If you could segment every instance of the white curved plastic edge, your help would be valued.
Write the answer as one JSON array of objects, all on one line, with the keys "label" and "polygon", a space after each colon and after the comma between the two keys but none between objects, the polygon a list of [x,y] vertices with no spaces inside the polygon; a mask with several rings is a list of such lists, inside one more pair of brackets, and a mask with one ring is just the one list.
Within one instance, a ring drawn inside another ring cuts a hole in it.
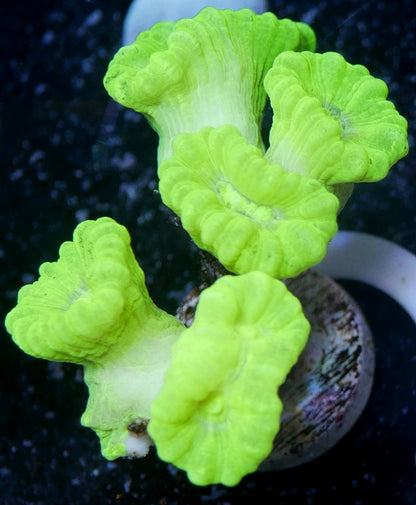
[{"label": "white curved plastic edge", "polygon": [[326,258],[313,268],[334,278],[354,280],[363,282],[379,289],[397,301],[408,313],[416,324],[416,256],[411,252],[395,243],[376,236],[361,232],[347,231],[339,231],[331,241],[328,248]]},{"label": "white curved plastic edge", "polygon": [[249,8],[257,13],[262,13],[268,10],[266,0],[134,0],[129,7],[123,24],[122,43],[123,46],[132,43],[140,32],[149,28],[159,21],[175,21],[182,18],[188,18],[193,17],[203,8],[209,6],[215,7],[221,9],[230,8],[236,10],[243,8]]}]

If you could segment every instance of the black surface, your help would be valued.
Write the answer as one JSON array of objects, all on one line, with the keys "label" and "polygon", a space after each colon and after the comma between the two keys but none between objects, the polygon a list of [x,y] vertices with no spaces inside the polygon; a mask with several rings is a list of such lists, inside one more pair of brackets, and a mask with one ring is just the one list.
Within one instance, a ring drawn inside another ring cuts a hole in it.
[{"label": "black surface", "polygon": [[[122,19],[129,2],[124,0],[5,1],[0,8],[1,121],[0,160],[0,246],[1,318],[14,304],[18,287],[35,279],[40,262],[55,259],[60,242],[71,238],[73,228],[82,219],[110,215],[128,227],[138,259],[145,270],[150,291],[158,304],[172,312],[189,285],[198,278],[198,255],[187,239],[171,222],[155,191],[156,136],[145,122],[111,104],[101,84],[106,67],[119,44]],[[367,504],[415,505],[416,501],[415,459],[416,445],[416,328],[405,313],[385,295],[365,286],[350,282],[345,284],[362,306],[376,337],[377,365],[374,391],[363,415],[345,439],[320,459],[294,470],[247,476],[238,487],[230,489],[220,486],[196,487],[188,483],[185,475],[151,456],[144,460],[108,462],[100,456],[98,440],[93,432],[79,426],[87,395],[80,368],[69,365],[55,365],[23,355],[3,330],[0,339],[1,430],[0,435],[0,504],[14,505],[31,504],[239,504],[253,503],[358,505]],[[291,2],[270,1],[270,8],[280,16],[310,22],[318,35],[318,51],[338,50],[352,63],[362,63],[389,84],[390,97],[409,122],[410,143],[414,146],[416,89],[416,20],[413,2],[401,0],[394,2],[322,1],[318,3],[295,0]],[[416,253],[416,187],[413,151],[381,183],[358,186],[340,219],[341,228],[365,231],[393,240]]]}]

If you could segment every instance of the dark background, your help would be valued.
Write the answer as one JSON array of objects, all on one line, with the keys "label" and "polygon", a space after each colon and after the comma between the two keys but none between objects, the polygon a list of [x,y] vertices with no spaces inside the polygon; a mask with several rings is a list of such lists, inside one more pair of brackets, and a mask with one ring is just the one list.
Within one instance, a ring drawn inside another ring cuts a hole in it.
[{"label": "dark background", "polygon": [[[155,301],[171,313],[192,283],[198,281],[198,255],[183,232],[174,227],[155,190],[156,136],[143,119],[112,104],[101,84],[108,62],[119,46],[122,22],[129,0],[23,0],[19,2],[5,0],[0,8],[0,230],[0,318],[14,305],[18,287],[35,279],[40,262],[56,259],[60,242],[70,239],[77,222],[108,214],[129,228],[135,252],[147,276],[148,286]],[[165,505],[202,503],[227,504],[271,503],[304,505],[416,504],[416,406],[416,328],[403,310],[380,291],[348,281],[344,284],[361,304],[375,335],[377,356],[375,385],[369,404],[354,428],[336,447],[317,460],[294,470],[248,476],[234,489],[221,486],[195,487],[187,481],[185,474],[158,460],[153,454],[144,460],[107,462],[100,454],[98,439],[93,432],[80,426],[79,420],[88,396],[79,366],[57,365],[23,355],[3,329],[0,336],[0,504],[121,504]],[[391,99],[409,122],[409,138],[413,148],[416,123],[416,17],[413,1],[313,1],[269,1],[270,9],[280,16],[310,22],[318,37],[318,51],[337,50],[351,63],[363,63],[376,76],[385,79],[389,86]],[[382,182],[357,187],[340,220],[340,228],[370,232],[396,242],[416,253],[416,198],[415,163],[412,149],[407,158],[400,162]]]}]

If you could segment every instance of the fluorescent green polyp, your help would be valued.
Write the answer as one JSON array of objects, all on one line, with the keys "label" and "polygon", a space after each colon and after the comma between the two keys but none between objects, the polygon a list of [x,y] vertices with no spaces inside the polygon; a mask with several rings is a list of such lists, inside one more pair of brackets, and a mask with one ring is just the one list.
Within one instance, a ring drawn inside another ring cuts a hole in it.
[{"label": "fluorescent green polyp", "polygon": [[338,201],[321,183],[295,173],[287,173],[281,166],[271,164],[263,158],[262,152],[243,138],[236,128],[227,125],[217,128],[206,127],[196,134],[182,134],[174,141],[174,153],[171,159],[164,161],[159,167],[159,188],[163,202],[181,218],[182,225],[199,247],[212,253],[229,271],[240,274],[259,269],[277,278],[291,277],[322,260],[325,254],[328,243],[337,230],[336,220]]},{"label": "fluorescent green polyp", "polygon": [[139,300],[145,311],[147,304],[152,304],[144,282],[144,275],[130,248],[130,238],[126,229],[109,218],[102,218],[95,221],[85,221],[76,228],[72,242],[63,243],[59,251],[59,258],[55,263],[47,262],[41,265],[39,280],[20,289],[18,296],[18,304],[6,317],[6,326],[14,340],[25,352],[34,356],[55,361],[64,361],[83,364],[99,360],[120,337],[126,324],[125,317],[129,316],[134,304]]},{"label": "fluorescent green polyp", "polygon": [[319,54],[306,51],[301,53],[289,51],[278,56],[265,79],[265,87],[269,95],[274,114],[270,137],[270,146],[265,156],[270,162],[279,164],[289,171],[295,171],[329,184],[377,181],[386,176],[391,166],[408,153],[407,122],[396,110],[392,102],[386,100],[388,90],[384,81],[371,76],[365,66],[348,64],[341,55],[333,52]]},{"label": "fluorescent green polyp", "polygon": [[236,11],[207,7],[192,19],[183,19],[176,22],[162,22],[141,33],[133,43],[120,49],[110,63],[103,83],[112,98],[123,105],[145,114],[160,138],[158,156],[160,161],[170,157],[172,150],[172,141],[179,133],[199,131],[203,126],[235,125],[250,143],[262,147],[260,128],[266,97],[262,82],[277,53],[287,50],[315,50],[315,35],[308,25],[285,19],[279,20],[272,12],[258,15],[248,9]]},{"label": "fluorescent green polyp", "polygon": [[[50,360],[76,363],[84,365],[84,378],[90,394],[86,411],[82,417],[82,423],[96,431],[100,438],[103,455],[110,459],[129,454],[129,424],[138,419],[148,420],[150,416],[150,405],[162,385],[163,376],[170,363],[172,345],[184,328],[180,321],[156,307],[146,289],[144,275],[133,254],[127,230],[110,218],[104,217],[94,221],[83,221],[74,232],[73,241],[62,244],[57,262],[43,264],[40,268],[40,279],[19,291],[17,306],[6,316],[6,327],[16,344],[25,352],[33,356]],[[132,444],[134,452],[138,444]]]},{"label": "fluorescent green polyp", "polygon": [[255,471],[260,463],[271,452],[273,440],[278,431],[282,405],[277,392],[305,345],[309,334],[310,326],[303,314],[300,302],[288,291],[283,283],[257,271],[235,277],[223,276],[201,294],[192,326],[185,331],[173,347],[172,363],[165,376],[165,382],[151,409],[152,415],[148,430],[155,443],[159,457],[186,471],[191,482],[198,485],[221,483],[228,486],[236,485],[247,474]]}]

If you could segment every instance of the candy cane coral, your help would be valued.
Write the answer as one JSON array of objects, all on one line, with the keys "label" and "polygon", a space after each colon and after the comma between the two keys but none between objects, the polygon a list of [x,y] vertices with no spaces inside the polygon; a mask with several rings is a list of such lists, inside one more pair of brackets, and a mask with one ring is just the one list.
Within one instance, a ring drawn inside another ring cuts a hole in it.
[{"label": "candy cane coral", "polygon": [[374,182],[385,177],[392,165],[408,153],[407,122],[397,111],[392,103],[386,99],[388,91],[385,82],[372,76],[363,65],[350,65],[340,54],[332,52],[317,54],[306,51],[299,53],[289,51],[276,57],[272,68],[265,77],[265,86],[273,108],[273,123],[270,133],[270,146],[265,157],[272,162],[281,164],[288,171],[295,171],[319,180],[327,184],[366,182]]},{"label": "candy cane coral", "polygon": [[186,470],[191,481],[200,485],[220,482],[227,485],[236,485],[246,473],[254,472],[260,463],[271,451],[273,440],[278,430],[282,405],[276,393],[299,356],[307,340],[311,327],[303,314],[301,304],[286,288],[283,283],[257,271],[236,277],[224,276],[201,293],[193,325],[185,331],[174,346],[172,364],[166,374],[164,387],[153,403],[149,431],[156,444],[159,456]]},{"label": "candy cane coral", "polygon": [[319,182],[295,173],[288,173],[280,165],[272,165],[264,158],[260,149],[249,144],[235,127],[226,125],[218,128],[205,127],[199,133],[179,135],[175,140],[173,156],[160,164],[158,171],[160,181],[159,188],[163,202],[180,216],[182,224],[197,245],[215,255],[228,270],[239,274],[258,269],[278,278],[294,276],[323,258],[329,241],[337,230],[338,199]]},{"label": "candy cane coral", "polygon": [[[351,65],[336,53],[314,54],[315,36],[310,26],[278,18],[270,13],[258,15],[247,9],[222,11],[211,7],[202,10],[194,19],[158,23],[116,54],[103,81],[111,97],[145,115],[160,137],[158,156],[159,189],[163,202],[175,212],[197,246],[212,253],[230,272],[202,291],[191,328],[154,305],[146,289],[144,275],[132,252],[128,231],[108,217],[79,224],[71,241],[62,244],[58,261],[41,265],[39,280],[20,289],[17,306],[7,315],[6,326],[16,343],[28,354],[45,359],[82,364],[90,396],[81,422],[97,432],[104,457],[144,456],[154,442],[161,458],[185,470],[192,482],[202,485],[219,482],[234,486],[246,474],[254,471],[271,450],[283,408],[277,392],[307,342],[310,326],[298,301],[279,279],[294,276],[322,260],[337,229],[337,216],[355,182],[380,180],[393,164],[407,153],[407,124],[387,98],[387,86],[360,65]],[[274,112],[269,147],[264,146],[261,128],[267,94]]]},{"label": "candy cane coral", "polygon": [[[260,272],[254,272],[237,278],[225,277],[206,290],[197,309],[195,323],[189,330],[178,320],[155,306],[145,288],[143,272],[134,258],[126,229],[109,218],[85,221],[76,228],[73,241],[62,244],[58,261],[41,265],[39,280],[20,289],[17,306],[7,315],[6,326],[14,340],[26,353],[45,359],[82,364],[90,396],[81,422],[99,435],[103,455],[111,460],[121,456],[145,456],[154,440],[162,457],[185,468],[196,483],[222,482],[229,485],[235,484],[247,473],[254,471],[271,450],[273,438],[278,430],[281,404],[277,396],[277,389],[297,359],[306,342],[310,327],[296,298],[290,294],[282,283]],[[221,434],[204,437],[204,422],[195,433],[196,411],[212,420]],[[249,440],[235,444],[241,419],[246,426],[263,425]],[[196,460],[194,450],[183,456],[191,448],[189,436],[198,438],[199,447]],[[188,438],[172,439],[172,429],[188,432]],[[155,417],[149,428],[153,441],[148,437],[146,426]],[[175,364],[171,365],[172,347],[175,353]],[[218,458],[226,452],[231,460]],[[172,346],[179,338],[180,344]]]},{"label": "candy cane coral", "polygon": [[165,371],[169,365],[171,346],[185,327],[181,322],[155,306],[146,290],[143,272],[135,259],[130,246],[130,238],[126,229],[108,217],[94,221],[85,221],[76,228],[73,240],[62,244],[57,262],[41,264],[39,280],[20,289],[17,306],[7,315],[5,323],[15,342],[28,354],[50,360],[76,363],[84,366],[84,377],[89,389],[88,406],[82,418],[83,424],[95,430],[100,438],[103,455],[110,459],[128,454],[145,455],[151,442],[143,436],[138,440],[129,429],[130,424],[145,422],[150,418],[150,405],[160,389]]},{"label": "candy cane coral", "polygon": [[110,96],[123,105],[145,114],[153,127],[159,134],[159,161],[169,158],[172,152],[172,141],[179,133],[199,131],[203,126],[218,126],[229,124],[236,126],[247,140],[254,145],[263,146],[260,129],[266,97],[262,82],[276,55],[285,50],[315,50],[315,35],[308,25],[285,19],[279,20],[271,13],[257,15],[248,9],[236,11],[207,7],[192,19],[185,19],[174,22],[160,22],[138,36],[134,43],[120,49],[111,61],[103,82]]},{"label": "candy cane coral", "polygon": [[[246,9],[236,11],[206,8],[191,20],[157,24],[150,30],[139,35],[134,43],[120,50],[110,64],[104,82],[111,96],[122,104],[144,113],[159,135],[159,188],[163,201],[180,217],[182,224],[199,247],[213,253],[230,272],[242,273],[258,268],[278,278],[294,276],[323,259],[329,241],[336,232],[336,215],[344,206],[356,182],[374,181],[384,177],[393,164],[408,152],[407,123],[387,98],[387,87],[384,82],[371,76],[365,66],[348,64],[338,53],[316,54],[304,49],[315,49],[314,33],[301,23],[278,19],[270,13],[257,15]],[[273,122],[270,134],[270,144],[261,162],[264,149],[260,128],[267,92],[273,109]],[[218,128],[210,133],[204,127]],[[295,171],[302,177],[288,176]],[[227,125],[236,128],[233,134]]]}]

